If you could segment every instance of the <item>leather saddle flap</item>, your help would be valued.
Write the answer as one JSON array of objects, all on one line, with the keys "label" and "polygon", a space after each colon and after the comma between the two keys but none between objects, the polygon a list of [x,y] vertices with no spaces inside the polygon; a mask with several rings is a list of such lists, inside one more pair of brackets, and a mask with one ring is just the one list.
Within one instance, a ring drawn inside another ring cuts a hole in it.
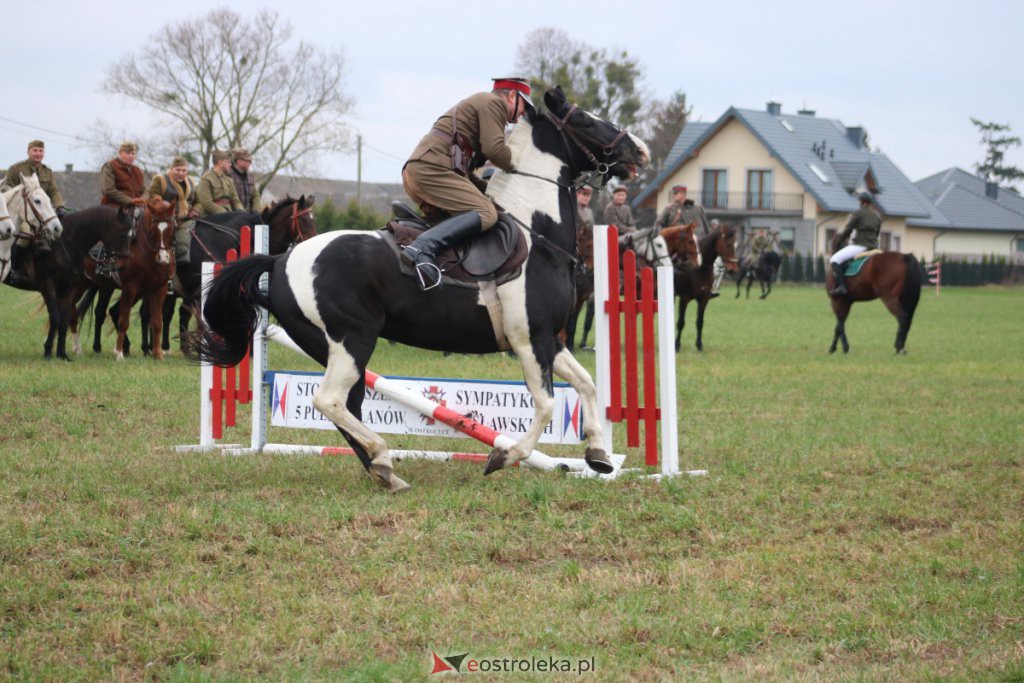
[{"label": "leather saddle flap", "polygon": [[[443,250],[437,255],[436,262],[446,277],[464,281],[476,281],[497,280],[517,269],[525,261],[528,251],[521,230],[503,213],[495,226],[475,237],[466,244]],[[397,244],[403,247],[413,242],[423,232],[418,225],[409,220],[393,220],[382,231],[392,233]]]}]

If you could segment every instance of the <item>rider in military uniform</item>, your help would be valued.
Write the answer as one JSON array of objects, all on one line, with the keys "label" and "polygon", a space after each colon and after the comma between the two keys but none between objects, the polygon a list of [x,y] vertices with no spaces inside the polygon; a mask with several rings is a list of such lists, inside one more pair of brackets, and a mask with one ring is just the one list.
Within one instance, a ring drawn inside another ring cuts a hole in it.
[{"label": "rider in military uniform", "polygon": [[235,185],[236,190],[244,211],[259,212],[259,197],[256,192],[255,187],[254,174],[250,172],[252,158],[250,153],[245,148],[238,148],[231,151],[231,164],[229,174]]},{"label": "rider in military uniform", "polygon": [[[35,175],[41,187],[48,196],[59,218],[63,217],[66,212],[65,202],[59,190],[52,170],[43,161],[45,154],[45,146],[43,140],[33,140],[28,143],[28,158],[11,166],[6,172],[1,189],[10,189],[20,184],[23,176]],[[11,254],[11,270],[6,281],[13,286],[31,286],[28,278],[22,271],[24,260],[31,247],[14,242]],[[49,251],[50,247],[48,240],[43,239],[34,246],[40,251]]]},{"label": "rider in military uniform", "polygon": [[232,211],[241,211],[243,208],[234,183],[229,175],[231,163],[230,154],[225,151],[214,150],[212,154],[213,166],[199,181],[196,190],[196,205],[200,216],[205,216]]},{"label": "rider in military uniform", "polygon": [[626,201],[628,196],[627,188],[620,185],[613,192],[613,199],[605,207],[603,213],[604,224],[609,225],[614,225],[618,228],[620,236],[634,232],[636,229],[636,224],[629,205]]},{"label": "rider in military uniform", "polygon": [[881,224],[881,218],[872,208],[872,194],[863,191],[859,196],[860,208],[848,218],[843,230],[836,238],[836,243],[840,243],[852,235],[851,243],[835,252],[830,259],[830,265],[835,281],[835,285],[829,294],[840,296],[848,293],[844,277],[845,263],[859,254],[870,249],[877,249]]},{"label": "rider in military uniform", "polygon": [[759,228],[755,236],[751,242],[751,249],[749,257],[749,265],[756,266],[761,255],[771,250],[773,245],[773,241],[766,233],[765,228]]},{"label": "rider in military uniform", "polygon": [[178,156],[173,159],[167,173],[155,175],[146,190],[146,198],[158,196],[176,206],[175,214],[177,222],[175,237],[175,248],[176,264],[189,262],[190,235],[194,217],[198,217],[198,211],[194,208],[195,200],[195,181],[188,175],[189,163],[184,157]]},{"label": "rider in military uniform", "polygon": [[665,207],[656,221],[656,225],[662,228],[666,228],[678,225],[686,225],[696,222],[698,226],[697,234],[698,240],[705,236],[710,231],[710,227],[702,207],[695,205],[693,201],[687,199],[687,188],[681,185],[677,185],[672,188],[672,202]]},{"label": "rider in military uniform", "polygon": [[523,78],[499,78],[494,80],[492,91],[476,93],[461,101],[437,119],[432,128],[421,140],[403,167],[402,176],[405,192],[429,215],[434,208],[451,215],[422,234],[403,250],[403,257],[415,266],[424,290],[441,284],[441,274],[434,261],[437,252],[491,228],[498,220],[497,209],[475,182],[473,171],[488,161],[504,171],[512,171],[512,155],[505,139],[505,124],[515,123],[528,107],[532,108],[529,83]]}]

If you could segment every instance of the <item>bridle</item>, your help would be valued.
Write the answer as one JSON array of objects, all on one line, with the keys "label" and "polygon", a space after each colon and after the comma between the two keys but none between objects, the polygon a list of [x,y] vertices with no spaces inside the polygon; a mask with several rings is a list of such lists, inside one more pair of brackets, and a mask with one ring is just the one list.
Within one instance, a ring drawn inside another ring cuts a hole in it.
[{"label": "bridle", "polygon": [[291,229],[292,243],[299,243],[306,239],[302,233],[300,221],[301,217],[311,213],[312,207],[308,206],[300,211],[298,206],[300,202],[296,201],[292,206],[291,217]]},{"label": "bridle", "polygon": [[[570,125],[569,120],[572,114],[579,108],[573,103],[563,117],[559,118],[549,110],[545,112],[545,117],[551,121],[560,134],[568,159],[572,159],[572,150],[570,141],[580,150],[594,168],[577,182],[566,184],[550,178],[513,169],[512,174],[521,175],[549,182],[567,193],[569,204],[573,202],[575,192],[581,187],[593,184],[595,178],[601,177],[602,184],[606,184],[612,168],[620,162],[599,161],[597,157],[587,146],[582,143],[581,139],[594,146],[603,147],[602,154],[606,157],[610,157],[629,133],[625,128],[619,129],[617,135],[607,145]],[[505,211],[513,220],[537,239],[546,243],[569,258],[573,268],[577,268],[581,262],[578,256],[578,243],[574,240],[574,253],[570,253],[510,213]],[[573,235],[578,231],[578,218],[574,209],[571,213]]]},{"label": "bridle", "polygon": [[[26,209],[25,221],[32,227],[33,232],[30,238],[28,235],[21,234],[23,238],[35,239],[39,237],[38,233],[42,231],[50,222],[55,221],[59,222],[59,218],[55,212],[49,219],[45,219],[32,201],[30,201],[31,196],[26,186],[22,184],[21,191],[21,200]],[[29,208],[36,219],[37,223],[34,226],[28,215]]]}]

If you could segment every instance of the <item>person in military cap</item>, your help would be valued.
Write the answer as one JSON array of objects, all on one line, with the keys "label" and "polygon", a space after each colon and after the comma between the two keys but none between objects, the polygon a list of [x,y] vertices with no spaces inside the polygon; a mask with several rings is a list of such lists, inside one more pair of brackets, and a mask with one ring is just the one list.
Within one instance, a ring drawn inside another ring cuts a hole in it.
[{"label": "person in military cap", "polygon": [[837,245],[849,238],[851,243],[837,251],[830,257],[830,267],[834,277],[835,285],[829,294],[840,296],[848,294],[844,276],[845,264],[862,252],[878,248],[881,225],[881,217],[872,207],[873,198],[869,192],[862,192],[858,197],[860,208],[850,215],[842,231],[836,238]]},{"label": "person in military cap", "polygon": [[578,189],[576,194],[577,202],[578,228],[593,231],[594,225],[594,215],[590,203],[592,196],[592,189],[588,186],[583,186]]},{"label": "person in military cap", "polygon": [[212,152],[212,169],[202,176],[196,188],[196,205],[200,216],[206,216],[233,211],[239,211],[243,208],[233,181],[230,176],[231,159],[230,152],[216,150]]},{"label": "person in military cap", "polygon": [[671,202],[664,208],[656,221],[656,225],[662,228],[671,227],[677,225],[686,225],[697,222],[697,239],[703,238],[711,229],[702,207],[695,205],[694,201],[687,198],[687,186],[677,185],[671,188]]},{"label": "person in military cap", "polygon": [[118,207],[128,208],[132,206],[140,206],[146,203],[143,197],[145,186],[143,172],[134,164],[137,154],[137,147],[135,143],[126,141],[121,144],[115,157],[103,164],[101,168],[100,184],[101,188],[101,204]]},{"label": "person in military cap", "polygon": [[[124,141],[120,145],[116,156],[102,165],[100,174],[101,204],[118,208],[128,209],[135,206],[143,206],[147,202],[142,197],[145,187],[143,172],[134,164],[137,153],[137,145],[133,142]],[[108,251],[105,244],[95,257],[97,274],[112,277],[117,269],[117,257],[125,254],[128,248],[128,231],[126,230],[116,250]]]},{"label": "person in military cap", "polygon": [[635,231],[636,224],[629,205],[627,201],[628,193],[625,187],[620,185],[613,190],[612,201],[607,203],[602,214],[604,225],[615,225],[618,229],[621,236]]},{"label": "person in military cap", "polygon": [[403,167],[402,175],[404,190],[428,216],[439,210],[450,216],[422,234],[403,250],[403,257],[415,267],[424,290],[441,284],[441,274],[433,260],[438,252],[491,228],[498,220],[497,209],[478,184],[474,171],[488,161],[504,171],[512,171],[512,155],[505,138],[505,124],[515,123],[526,110],[533,107],[530,85],[525,78],[494,78],[491,92],[480,92],[463,99],[436,120],[431,130],[422,138]]},{"label": "person in military cap", "polygon": [[773,246],[773,239],[767,233],[766,228],[758,228],[751,243],[749,258],[749,266],[756,266],[761,256],[771,250]]},{"label": "person in military cap", "polygon": [[3,181],[3,188],[8,189],[19,185],[23,176],[35,175],[39,181],[40,185],[50,199],[59,217],[63,217],[66,212],[65,201],[60,192],[52,169],[42,162],[45,156],[45,143],[39,139],[28,142],[28,158],[11,166],[7,171]]},{"label": "person in military cap", "polygon": [[190,233],[195,218],[199,215],[195,206],[195,181],[188,175],[189,167],[188,161],[183,156],[176,156],[172,161],[166,173],[155,175],[147,188],[145,196],[148,199],[157,195],[176,206],[175,214],[177,221],[175,237],[175,249],[176,263],[187,263],[189,259]]},{"label": "person in military cap", "polygon": [[[0,189],[5,190],[18,186],[22,181],[23,176],[35,175],[44,191],[50,199],[59,218],[63,218],[66,212],[65,201],[58,188],[53,171],[43,161],[45,154],[45,143],[39,139],[28,142],[28,158],[11,166],[7,171]],[[22,271],[27,254],[35,247],[39,251],[47,251],[51,248],[48,240],[44,239],[32,244],[26,242],[20,245],[17,239],[12,247],[10,269],[7,282],[13,286],[27,287],[31,285],[27,275]]]},{"label": "person in military cap", "polygon": [[259,212],[259,198],[255,189],[254,174],[249,172],[252,161],[250,153],[245,148],[238,148],[231,151],[231,164],[229,172],[237,192],[244,211]]}]

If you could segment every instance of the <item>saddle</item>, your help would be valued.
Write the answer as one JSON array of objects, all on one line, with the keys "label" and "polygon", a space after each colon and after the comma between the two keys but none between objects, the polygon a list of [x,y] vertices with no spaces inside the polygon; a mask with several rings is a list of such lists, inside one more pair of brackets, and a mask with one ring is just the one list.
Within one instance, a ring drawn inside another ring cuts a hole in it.
[{"label": "saddle", "polygon": [[[520,229],[506,213],[500,213],[498,222],[490,229],[468,241],[455,247],[441,251],[435,260],[442,273],[442,281],[446,284],[474,288],[478,287],[473,283],[489,281],[499,285],[517,277],[528,254],[528,247]],[[400,258],[401,248],[410,244],[425,230],[432,227],[409,207],[399,202],[393,202],[392,207],[397,217],[378,232]],[[415,270],[402,259],[398,258],[402,275],[415,278]]]},{"label": "saddle", "polygon": [[884,253],[879,249],[873,249],[859,254],[853,259],[847,263],[844,274],[847,277],[851,277],[857,275],[870,257],[879,254]]}]

